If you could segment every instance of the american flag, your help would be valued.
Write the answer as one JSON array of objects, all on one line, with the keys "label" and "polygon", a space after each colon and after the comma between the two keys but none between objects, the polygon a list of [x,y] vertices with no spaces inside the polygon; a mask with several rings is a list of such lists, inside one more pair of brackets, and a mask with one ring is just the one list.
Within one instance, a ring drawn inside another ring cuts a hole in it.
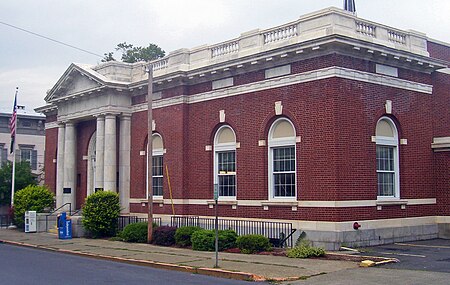
[{"label": "american flag", "polygon": [[10,153],[13,153],[14,149],[14,145],[16,132],[17,114],[17,98],[18,88],[16,88],[15,98],[14,102],[12,115],[10,119],[10,124],[11,142],[11,146]]}]

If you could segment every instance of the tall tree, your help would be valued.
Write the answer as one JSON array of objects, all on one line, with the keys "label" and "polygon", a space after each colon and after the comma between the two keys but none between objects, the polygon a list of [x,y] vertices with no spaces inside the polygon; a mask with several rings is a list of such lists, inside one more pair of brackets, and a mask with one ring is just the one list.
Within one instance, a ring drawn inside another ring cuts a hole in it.
[{"label": "tall tree", "polygon": [[[136,47],[131,44],[124,42],[118,44],[115,50],[121,53],[121,61],[129,63],[135,63],[133,62],[143,61],[148,62],[165,56],[165,51],[161,49],[158,45],[154,44],[150,44],[146,47]],[[102,60],[102,62],[115,61],[114,52],[109,52],[104,54],[105,57]]]},{"label": "tall tree", "polygon": [[[7,163],[3,165],[0,169],[0,205],[9,205],[11,201],[12,163],[8,161]],[[22,162],[16,162],[15,177],[15,189],[19,190],[19,191],[29,185],[36,185],[36,181],[33,176],[31,171],[30,164],[24,161]]]}]

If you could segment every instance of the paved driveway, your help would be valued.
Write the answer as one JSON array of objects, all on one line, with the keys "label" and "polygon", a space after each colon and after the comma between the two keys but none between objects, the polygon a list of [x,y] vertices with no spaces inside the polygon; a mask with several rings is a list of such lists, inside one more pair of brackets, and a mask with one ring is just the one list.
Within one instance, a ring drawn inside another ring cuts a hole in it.
[{"label": "paved driveway", "polygon": [[391,257],[399,259],[400,263],[393,263],[381,266],[384,268],[400,269],[419,270],[438,272],[450,273],[450,240],[438,239],[432,239],[434,240],[419,241],[399,243],[365,248],[363,253],[367,255]]}]

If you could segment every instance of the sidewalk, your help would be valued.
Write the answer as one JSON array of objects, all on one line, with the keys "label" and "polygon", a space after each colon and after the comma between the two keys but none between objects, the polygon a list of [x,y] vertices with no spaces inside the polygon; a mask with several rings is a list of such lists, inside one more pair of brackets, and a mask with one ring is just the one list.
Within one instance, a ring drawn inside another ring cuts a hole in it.
[{"label": "sidewalk", "polygon": [[26,246],[72,254],[81,255],[166,269],[182,271],[235,279],[259,281],[270,280],[291,280],[358,267],[358,262],[314,259],[293,259],[285,257],[265,255],[251,255],[219,252],[219,269],[215,269],[215,253],[195,251],[187,249],[121,242],[98,239],[75,238],[70,240],[59,240],[56,235],[48,233],[24,233],[17,230],[0,229],[0,242],[17,245]]}]

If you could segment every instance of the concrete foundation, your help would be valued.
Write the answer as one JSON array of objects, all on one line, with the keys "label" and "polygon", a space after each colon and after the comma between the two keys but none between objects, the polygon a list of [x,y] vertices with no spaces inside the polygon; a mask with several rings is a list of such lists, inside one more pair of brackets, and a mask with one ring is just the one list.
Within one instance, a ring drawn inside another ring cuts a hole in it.
[{"label": "concrete foundation", "polygon": [[[311,241],[313,246],[321,247],[327,250],[338,250],[341,246],[356,247],[374,246],[384,244],[388,244],[396,242],[402,242],[431,239],[445,236],[445,232],[449,237],[450,231],[450,226],[445,227],[437,224],[431,224],[429,225],[407,226],[403,227],[387,228],[372,229],[334,232],[330,231],[315,231],[309,230],[305,231],[307,240]],[[294,242],[303,231],[299,229],[294,237]]]},{"label": "concrete foundation", "polygon": [[438,237],[444,239],[450,239],[450,223],[447,223],[443,224],[438,224],[438,231],[439,229]]}]

